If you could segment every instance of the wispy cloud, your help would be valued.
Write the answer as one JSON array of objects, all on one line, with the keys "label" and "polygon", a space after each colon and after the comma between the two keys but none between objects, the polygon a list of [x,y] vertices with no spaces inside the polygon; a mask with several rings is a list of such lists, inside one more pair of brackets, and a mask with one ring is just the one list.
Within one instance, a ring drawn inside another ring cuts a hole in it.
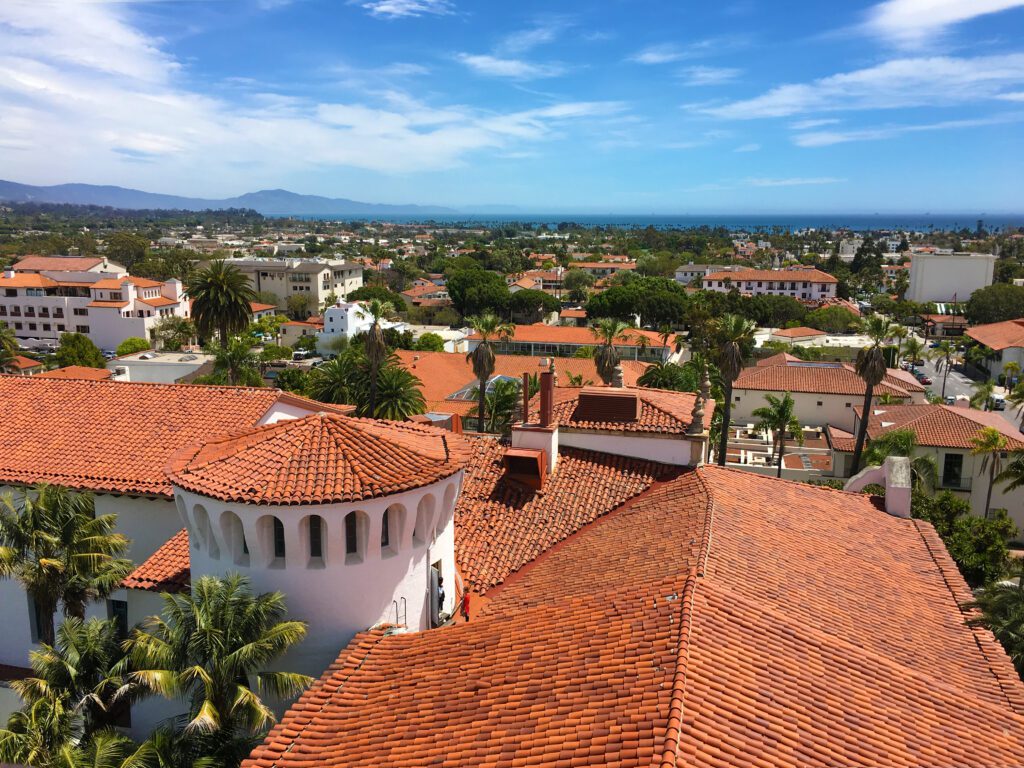
[{"label": "wispy cloud", "polygon": [[711,86],[724,84],[735,80],[743,71],[737,68],[704,66],[695,66],[684,69],[679,73],[685,86]]},{"label": "wispy cloud", "polygon": [[537,19],[534,24],[524,29],[515,31],[507,35],[500,41],[495,50],[503,54],[520,54],[540,46],[551,43],[558,39],[561,34],[573,24],[572,20],[566,16],[548,15]]},{"label": "wispy cloud", "polygon": [[417,17],[427,15],[448,15],[454,13],[454,7],[450,0],[372,0],[368,2],[362,2],[361,7],[369,11],[371,15],[384,18],[398,18]]},{"label": "wispy cloud", "polygon": [[1012,92],[1008,93],[1004,93],[997,96],[998,99],[1006,101],[1017,102],[1024,102],[1024,92]]},{"label": "wispy cloud", "polygon": [[886,0],[869,9],[866,27],[893,44],[909,47],[920,47],[932,43],[950,27],[977,17],[1024,6],[1024,0]]},{"label": "wispy cloud", "polygon": [[796,121],[790,124],[790,127],[795,130],[807,130],[833,124],[837,124],[842,121],[837,118],[825,118],[823,119],[808,119]]},{"label": "wispy cloud", "polygon": [[836,184],[845,182],[847,179],[832,177],[794,177],[790,178],[749,178],[742,181],[746,186],[757,187],[781,187]]},{"label": "wispy cloud", "polygon": [[461,53],[456,56],[457,60],[472,70],[481,75],[521,80],[526,80],[553,77],[563,73],[565,68],[560,65],[545,63],[532,63],[519,59],[505,58],[484,54],[473,54]]},{"label": "wispy cloud", "polygon": [[815,131],[799,134],[794,137],[794,143],[802,147],[819,147],[851,142],[882,140],[913,133],[963,129],[1018,122],[1024,121],[1024,115],[1012,114],[983,118],[943,121],[927,124],[905,125],[891,125],[874,128],[843,131]]},{"label": "wispy cloud", "polygon": [[726,49],[732,49],[738,47],[741,43],[740,38],[728,37],[714,37],[696,41],[686,44],[666,43],[650,45],[631,55],[628,60],[637,63],[647,65],[655,65],[671,63],[708,56]]},{"label": "wispy cloud", "polygon": [[803,84],[788,84],[776,87],[757,97],[705,109],[706,113],[720,118],[741,119],[790,116],[808,112],[899,108],[954,105],[998,97],[1006,87],[1024,83],[1024,53],[969,58],[931,57],[894,59],[872,67],[834,75]]},{"label": "wispy cloud", "polygon": [[739,153],[755,152],[761,150],[761,145],[758,143],[747,143],[737,147],[732,151]]}]

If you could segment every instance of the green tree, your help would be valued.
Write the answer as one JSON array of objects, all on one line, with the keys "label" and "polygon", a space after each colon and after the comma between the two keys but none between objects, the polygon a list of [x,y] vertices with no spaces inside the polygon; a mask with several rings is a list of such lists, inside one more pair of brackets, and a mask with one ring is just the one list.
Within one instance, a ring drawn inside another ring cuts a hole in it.
[{"label": "green tree", "polygon": [[937,370],[942,372],[942,383],[941,396],[945,399],[946,386],[949,374],[956,361],[955,358],[956,350],[954,344],[948,340],[941,340],[931,353],[931,358],[935,361]]},{"label": "green tree", "polygon": [[902,345],[902,358],[909,361],[914,362],[923,359],[922,356],[925,352],[925,348],[922,342],[918,341],[916,337],[910,336]]},{"label": "green tree", "polygon": [[9,367],[19,353],[19,346],[12,330],[4,323],[0,321],[0,373],[5,372]]},{"label": "green tree", "polygon": [[595,321],[591,328],[593,335],[599,343],[595,351],[594,358],[598,373],[606,385],[610,385],[613,380],[616,368],[619,364],[620,360],[615,343],[628,341],[630,337],[627,332],[632,326],[624,321],[614,318],[600,318]]},{"label": "green tree", "polygon": [[275,380],[276,386],[282,390],[299,393],[305,392],[308,385],[308,374],[300,368],[287,368],[279,372]]},{"label": "green tree", "polygon": [[1024,287],[1005,283],[996,283],[987,287],[974,291],[965,305],[965,316],[972,325],[992,323],[1015,319],[1024,314]]},{"label": "green tree", "polygon": [[377,376],[375,410],[367,414],[379,419],[398,421],[404,421],[417,414],[422,414],[426,409],[425,402],[422,392],[422,381],[411,372],[396,363],[392,362],[379,368]]},{"label": "green tree", "polygon": [[358,393],[367,376],[365,360],[360,349],[350,348],[342,352],[335,358],[312,370],[307,376],[307,395],[313,399],[330,404],[356,404]]},{"label": "green tree", "polygon": [[837,306],[826,306],[810,312],[806,315],[805,322],[807,326],[830,333],[845,333],[860,326],[860,320],[857,315],[845,307]]},{"label": "green tree", "polygon": [[1018,417],[1022,419],[1020,428],[1024,429],[1024,382],[1017,384],[1009,393],[1006,398],[1009,403],[1018,409]]},{"label": "green tree", "polygon": [[972,394],[970,398],[970,403],[971,407],[985,411],[989,410],[993,398],[995,387],[995,383],[990,380],[972,384]]},{"label": "green tree", "polygon": [[405,302],[401,294],[393,292],[382,286],[374,285],[365,285],[347,294],[347,301],[352,302],[369,301],[376,300],[389,303],[395,308],[404,308]]},{"label": "green tree", "polygon": [[258,387],[263,385],[262,378],[260,374],[260,363],[248,341],[240,338],[231,338],[227,345],[215,347],[209,351],[214,357],[214,375],[206,383],[225,383],[232,386],[245,386]]},{"label": "green tree", "polygon": [[420,351],[443,352],[445,343],[444,339],[439,334],[428,332],[421,335],[415,343],[414,349]]},{"label": "green tree", "polygon": [[115,532],[116,515],[96,515],[92,495],[73,492],[60,486],[40,485],[33,489],[24,491],[17,498],[10,493],[0,497],[0,578],[13,578],[20,582],[35,606],[37,630],[41,643],[54,644],[54,617],[60,604],[67,615],[83,619],[88,602],[106,598],[132,570],[132,562],[122,557],[129,544],[124,536]]},{"label": "green tree", "polygon": [[123,356],[146,351],[150,349],[150,343],[145,339],[138,337],[128,337],[119,344],[115,351],[118,356]]},{"label": "green tree", "polygon": [[510,314],[518,321],[531,324],[540,320],[544,317],[558,311],[560,307],[560,303],[557,299],[541,290],[522,290],[510,295],[507,304]]},{"label": "green tree", "polygon": [[364,351],[368,365],[370,378],[369,387],[369,412],[372,416],[377,413],[377,403],[378,375],[389,354],[388,346],[380,322],[394,313],[394,307],[390,304],[374,298],[364,305],[366,312],[373,318],[364,343]]},{"label": "green tree", "polygon": [[306,320],[313,312],[315,305],[311,295],[304,294],[294,294],[287,297],[286,306],[289,315],[296,320]]},{"label": "green tree", "polygon": [[505,341],[514,335],[514,326],[503,322],[494,314],[488,313],[483,315],[467,318],[467,323],[480,338],[475,348],[467,354],[466,359],[471,362],[473,371],[478,381],[477,398],[478,431],[483,431],[486,424],[486,401],[487,385],[495,369],[495,354],[492,340]]},{"label": "green tree", "polygon": [[133,266],[145,258],[149,242],[146,238],[127,232],[116,232],[107,239],[105,255],[112,261],[123,266],[130,272],[134,273]]},{"label": "green tree", "polygon": [[[490,384],[485,394],[486,406],[486,417],[482,431],[501,434],[508,434],[510,430],[521,401],[522,385],[518,381],[503,379],[498,379]],[[479,414],[479,406],[480,392],[478,387],[473,390],[472,395],[477,399],[478,404],[472,408],[468,415],[476,418]]]},{"label": "green tree", "polygon": [[100,350],[86,335],[79,333],[62,333],[60,337],[60,343],[55,355],[55,360],[59,367],[64,367],[73,365],[96,368],[106,368],[106,360]]},{"label": "green tree", "polygon": [[858,351],[855,363],[855,370],[865,383],[865,392],[862,410],[863,417],[858,427],[852,466],[852,475],[860,471],[863,448],[865,443],[868,417],[871,408],[874,389],[884,378],[887,372],[887,368],[882,346],[890,335],[891,324],[879,315],[872,315],[865,321],[864,330],[872,342],[868,346]]},{"label": "green tree", "polygon": [[989,473],[984,516],[989,518],[993,489],[997,476],[1002,472],[1002,454],[1006,452],[1008,443],[1007,438],[994,427],[983,427],[976,436],[971,439],[971,454],[975,456],[981,456],[981,470]]},{"label": "green tree", "polygon": [[937,485],[938,473],[937,463],[933,456],[917,453],[917,434],[911,429],[897,429],[889,431],[870,441],[865,452],[865,464],[871,466],[881,465],[889,456],[907,457],[911,459],[912,480],[914,489],[926,493],[932,493]]},{"label": "green tree", "polygon": [[474,316],[489,314],[504,315],[510,295],[504,278],[496,273],[476,267],[456,269],[448,272],[446,278],[446,287],[455,308],[463,315]]},{"label": "green tree", "polygon": [[582,302],[586,300],[588,291],[594,285],[595,279],[589,272],[578,268],[570,268],[562,275],[562,285],[564,290],[568,292],[568,299],[575,302]]},{"label": "green tree", "polygon": [[220,346],[227,347],[230,336],[243,332],[248,326],[252,317],[251,305],[256,297],[249,280],[239,268],[223,260],[215,260],[194,275],[187,292],[192,301],[192,317],[200,336],[208,339],[215,331],[219,334]]},{"label": "green tree", "polygon": [[192,341],[197,335],[196,327],[190,319],[172,315],[158,319],[151,331],[153,338],[160,343],[162,348],[171,351],[177,351]]},{"label": "green tree", "polygon": [[1014,664],[1019,675],[1024,679],[1024,560],[1015,560],[1005,580],[991,583],[978,593],[975,601],[966,607],[980,610],[981,615],[970,619],[968,623],[972,626],[981,626],[990,630],[1000,642]]},{"label": "green tree", "polygon": [[795,402],[788,391],[781,398],[770,394],[764,396],[769,405],[760,407],[752,412],[753,416],[759,419],[755,427],[755,431],[768,435],[769,431],[773,436],[773,453],[777,450],[777,477],[781,477],[785,448],[785,435],[787,431],[791,432],[799,445],[803,445],[804,441],[801,425],[795,414]]},{"label": "green tree", "polygon": [[640,386],[644,387],[685,392],[696,392],[699,387],[699,375],[695,370],[669,362],[658,361],[649,365],[640,376],[637,381]]},{"label": "green tree", "polygon": [[717,463],[721,466],[725,466],[731,417],[732,397],[733,384],[742,371],[744,347],[752,343],[756,328],[753,322],[735,314],[725,314],[714,325],[714,352],[724,391],[722,406],[722,423],[724,428],[720,430]]},{"label": "green tree", "polygon": [[125,643],[134,670],[130,678],[150,693],[187,702],[188,710],[184,733],[196,742],[201,756],[214,759],[219,766],[238,766],[276,720],[273,713],[260,697],[268,694],[277,699],[288,699],[303,690],[312,679],[295,673],[271,670],[286,652],[306,636],[306,624],[286,619],[285,598],[278,592],[253,595],[246,578],[234,573],[224,578],[201,576],[188,592],[162,595],[164,603],[162,615],[150,617]]}]

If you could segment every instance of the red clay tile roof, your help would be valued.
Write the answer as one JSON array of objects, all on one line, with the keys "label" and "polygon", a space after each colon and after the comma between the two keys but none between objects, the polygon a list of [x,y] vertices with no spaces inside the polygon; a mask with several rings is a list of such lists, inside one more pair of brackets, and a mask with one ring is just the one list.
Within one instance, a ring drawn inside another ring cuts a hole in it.
[{"label": "red clay tile roof", "polygon": [[157,592],[177,592],[187,588],[190,578],[190,554],[187,530],[183,529],[162,545],[127,577],[122,581],[123,586],[130,589],[138,589]]},{"label": "red clay tile roof", "polygon": [[700,278],[705,282],[730,280],[735,283],[739,281],[798,282],[831,283],[838,283],[837,278],[820,270],[813,269],[771,270],[744,269],[733,271],[712,272]]},{"label": "red clay tile roof", "polygon": [[585,309],[562,309],[558,315],[563,318],[580,319],[586,319],[587,314]]},{"label": "red clay tile roof", "polygon": [[494,586],[556,543],[650,487],[657,478],[673,474],[679,471],[654,462],[566,448],[560,449],[558,464],[542,491],[535,491],[505,479],[501,459],[503,448],[495,439],[472,437],[473,456],[469,464],[455,513],[456,558],[462,577],[470,589],[484,591]]},{"label": "red clay tile roof", "polygon": [[445,430],[417,424],[381,421],[315,413],[297,420],[287,420],[211,440],[184,449],[171,458],[167,474],[176,486],[224,501],[252,504],[314,504],[348,502],[394,494],[433,483],[463,470],[471,452],[464,439]]},{"label": "red clay tile roof", "polygon": [[11,367],[20,370],[25,370],[43,366],[42,362],[20,355],[15,355],[8,365]]},{"label": "red clay tile roof", "polygon": [[975,326],[966,330],[966,335],[979,342],[985,346],[996,351],[1000,351],[1008,348],[1019,347],[1024,347],[1024,318],[1001,322]]},{"label": "red clay tile roof", "polygon": [[[972,440],[983,427],[993,427],[1008,438],[1008,451],[1024,450],[1024,434],[1014,428],[1000,415],[996,413],[939,404],[922,404],[918,405],[877,405],[872,408],[868,420],[867,436],[872,439],[894,429],[910,429],[914,431],[919,445],[937,447],[970,449]],[[856,417],[861,417],[861,408],[855,408]]]},{"label": "red clay tile roof", "polygon": [[33,273],[16,273],[10,277],[5,277],[0,274],[0,287],[5,288],[33,288],[54,287],[58,285],[57,282],[45,276]]},{"label": "red clay tile roof", "polygon": [[792,328],[781,329],[774,331],[772,335],[781,337],[794,338],[812,336],[819,336],[828,335],[823,331],[809,327],[796,327]]},{"label": "red clay tile roof", "polygon": [[105,368],[97,368],[75,365],[55,369],[38,374],[37,378],[60,379],[72,379],[100,381],[106,380],[111,378],[112,372]]},{"label": "red clay tile roof", "polygon": [[277,403],[287,403],[311,412],[336,408],[271,389],[56,379],[40,376],[0,376],[0,401],[6,406],[0,424],[0,483],[13,484],[52,483],[93,491],[170,497],[172,488],[163,470],[172,454],[181,448],[246,425],[255,425]]},{"label": "red clay tile roof", "polygon": [[[599,343],[591,329],[586,327],[556,326],[541,324],[533,325],[515,325],[515,334],[509,341],[518,342],[527,342],[563,344],[573,344],[593,346]],[[638,346],[635,337],[639,335],[644,335],[649,339],[651,348],[663,348],[660,335],[653,331],[637,329],[631,329],[626,332],[629,339],[616,341],[616,347],[625,347]],[[474,333],[467,337],[472,340],[479,339],[479,334]]]},{"label": "red clay tile roof", "polygon": [[266,304],[262,303],[252,302],[250,305],[253,313],[261,312],[269,310],[273,310],[277,309],[276,305]]},{"label": "red clay tile roof", "polygon": [[[733,385],[734,390],[753,390],[773,392],[805,392],[810,393],[858,396],[863,397],[865,389],[864,382],[849,365],[836,363],[797,362],[784,365],[773,365],[746,367]],[[896,370],[890,370],[884,381],[874,388],[875,395],[889,394],[906,399],[913,392],[923,392],[924,388],[920,384],[896,377]]]},{"label": "red clay tile roof", "polygon": [[391,635],[385,627],[358,636],[256,749],[245,766],[300,768],[308,766],[603,766],[772,767],[1017,766],[1024,745],[1024,686],[989,631],[967,627],[962,606],[971,596],[929,524],[887,516],[867,497],[715,467],[704,467],[657,486],[564,540],[485,595],[481,609],[470,622],[435,631]]},{"label": "red clay tile roof", "polygon": [[764,367],[776,365],[785,365],[791,362],[802,362],[801,359],[788,353],[781,352],[763,359],[756,361],[756,367]]},{"label": "red clay tile roof", "polygon": [[[577,410],[582,389],[561,386],[554,389],[553,417],[560,426],[577,430],[606,430],[636,433],[685,434],[692,422],[692,411],[696,397],[695,393],[686,393],[642,387],[625,387],[626,391],[636,393],[640,400],[640,416],[634,421],[606,421],[584,420],[578,417]],[[539,394],[531,401],[531,419],[536,421],[539,417]],[[708,415],[714,410],[713,400],[705,409]]]},{"label": "red clay tile roof", "polygon": [[180,301],[168,297],[158,296],[159,297],[147,298],[140,297],[136,300],[144,304],[155,307],[162,307],[179,304]]},{"label": "red clay tile roof", "polygon": [[126,279],[138,288],[155,288],[163,286],[163,282],[157,280],[129,275]]},{"label": "red clay tile roof", "polygon": [[24,257],[12,267],[17,271],[87,271],[102,263],[102,257],[66,257],[33,255]]},{"label": "red clay tile roof", "polygon": [[856,437],[851,433],[840,429],[832,425],[828,425],[827,430],[832,448],[837,451],[852,452],[855,448]]},{"label": "red clay tile roof", "polygon": [[96,289],[100,289],[115,290],[120,289],[125,282],[129,282],[129,278],[127,276],[123,277],[113,277],[103,278],[91,284],[90,287]]},{"label": "red clay tile roof", "polygon": [[127,301],[92,300],[85,306],[93,308],[122,308],[128,306],[129,302]]}]

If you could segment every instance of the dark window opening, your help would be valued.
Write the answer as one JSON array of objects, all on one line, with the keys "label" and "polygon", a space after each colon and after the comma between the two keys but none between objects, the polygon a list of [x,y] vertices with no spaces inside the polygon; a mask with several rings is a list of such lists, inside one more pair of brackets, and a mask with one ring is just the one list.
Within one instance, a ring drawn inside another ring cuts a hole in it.
[{"label": "dark window opening", "polygon": [[283,523],[278,519],[274,517],[273,524],[273,534],[274,558],[285,558],[285,537]]},{"label": "dark window opening", "polygon": [[346,554],[358,554],[358,525],[355,513],[349,513],[345,519],[345,532]]},{"label": "dark window opening", "polygon": [[310,556],[314,558],[322,558],[322,518],[315,515],[310,518],[309,527]]}]

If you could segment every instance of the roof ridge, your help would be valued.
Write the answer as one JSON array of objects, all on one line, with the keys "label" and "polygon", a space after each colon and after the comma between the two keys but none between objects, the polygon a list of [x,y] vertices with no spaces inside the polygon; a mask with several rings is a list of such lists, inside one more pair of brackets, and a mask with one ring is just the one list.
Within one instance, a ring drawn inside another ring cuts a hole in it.
[{"label": "roof ridge", "polygon": [[698,581],[702,575],[695,566],[690,571],[684,583],[680,604],[679,629],[676,650],[676,661],[672,684],[672,690],[667,715],[664,747],[660,761],[661,768],[675,768],[682,739],[685,694],[694,606],[694,597]]},{"label": "roof ridge", "polygon": [[[980,615],[980,609],[967,607],[973,601],[973,596],[948,553],[941,539],[930,522],[915,518],[913,522],[925,545],[926,549],[936,566],[959,611],[968,621]],[[1024,684],[1011,666],[1008,675],[1005,670],[998,668],[1009,666],[1006,654],[990,630],[979,626],[968,624],[977,645],[1010,708],[1018,715],[1024,716]]]}]

